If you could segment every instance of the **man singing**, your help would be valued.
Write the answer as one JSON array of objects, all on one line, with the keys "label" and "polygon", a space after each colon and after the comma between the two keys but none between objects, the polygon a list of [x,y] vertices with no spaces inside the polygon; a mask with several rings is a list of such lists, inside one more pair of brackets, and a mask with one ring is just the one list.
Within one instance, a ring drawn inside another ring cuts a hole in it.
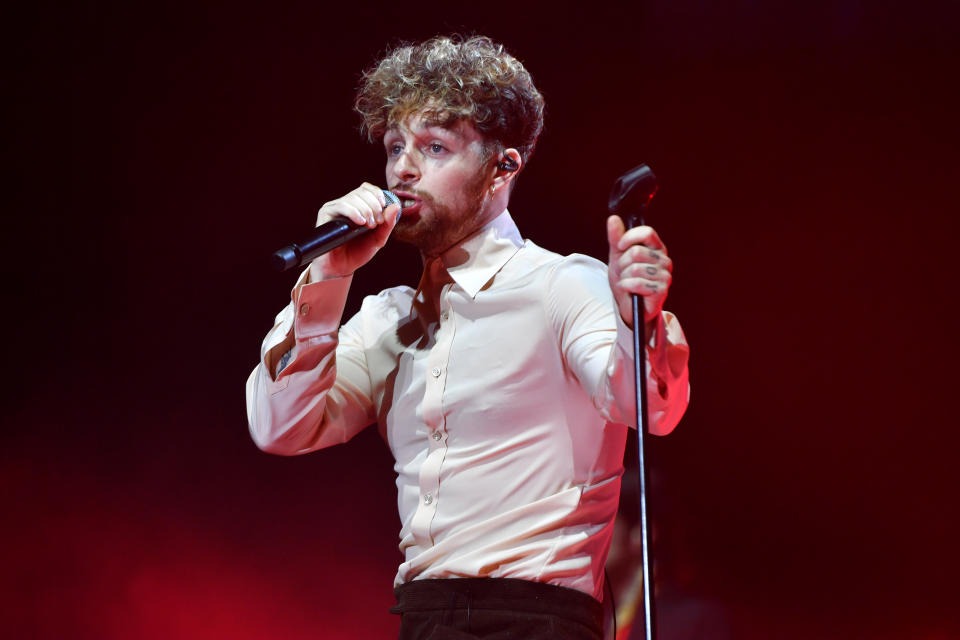
[{"label": "man singing", "polygon": [[[375,422],[395,457],[403,558],[394,583],[402,638],[601,638],[603,570],[618,502],[627,424],[635,426],[630,294],[642,295],[648,359],[649,422],[651,433],[666,434],[676,426],[688,403],[687,346],[677,319],[662,309],[673,269],[664,244],[650,226],[626,230],[618,217],[608,218],[609,264],[580,255],[560,256],[523,239],[506,207],[516,179],[531,157],[543,123],[543,100],[523,65],[488,38],[439,38],[395,49],[366,72],[355,103],[370,141],[382,141],[386,156],[386,185],[403,204],[386,206],[382,189],[366,183],[319,209],[318,225],[339,216],[370,227],[371,231],[312,261],[264,341],[260,361],[246,383],[251,437],[266,452],[293,456],[344,442]],[[340,324],[352,274],[371,259],[390,236],[418,247],[425,265],[417,290],[397,286],[365,299],[358,314]]]}]

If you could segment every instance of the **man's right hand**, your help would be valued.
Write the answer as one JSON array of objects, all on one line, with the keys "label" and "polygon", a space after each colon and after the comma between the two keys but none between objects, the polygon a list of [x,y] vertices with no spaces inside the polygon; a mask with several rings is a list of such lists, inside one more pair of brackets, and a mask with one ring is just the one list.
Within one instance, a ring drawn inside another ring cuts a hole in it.
[{"label": "man's right hand", "polygon": [[352,275],[356,270],[368,262],[380,248],[384,246],[399,216],[400,208],[398,204],[385,207],[385,198],[381,188],[368,183],[363,184],[340,198],[325,203],[318,212],[317,227],[334,218],[347,218],[356,223],[370,227],[372,231],[357,237],[329,252],[314,259],[310,265],[310,281],[314,282],[322,280]]}]

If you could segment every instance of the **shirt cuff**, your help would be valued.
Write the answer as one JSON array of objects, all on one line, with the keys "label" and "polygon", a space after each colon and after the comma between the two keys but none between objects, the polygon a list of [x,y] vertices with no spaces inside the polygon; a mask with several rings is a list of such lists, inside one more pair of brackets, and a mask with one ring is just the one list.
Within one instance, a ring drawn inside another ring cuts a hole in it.
[{"label": "shirt cuff", "polygon": [[[646,344],[646,354],[649,367],[659,379],[664,380],[670,375],[667,359],[667,347],[668,343],[664,315],[662,311],[658,316],[652,333]],[[617,327],[617,346],[629,355],[631,360],[633,357],[633,330],[625,324],[618,310],[615,314]]]},{"label": "shirt cuff", "polygon": [[294,323],[294,333],[298,341],[335,333],[339,329],[351,282],[352,276],[337,278],[304,284],[307,274],[306,270],[291,293],[291,297],[295,316]]}]

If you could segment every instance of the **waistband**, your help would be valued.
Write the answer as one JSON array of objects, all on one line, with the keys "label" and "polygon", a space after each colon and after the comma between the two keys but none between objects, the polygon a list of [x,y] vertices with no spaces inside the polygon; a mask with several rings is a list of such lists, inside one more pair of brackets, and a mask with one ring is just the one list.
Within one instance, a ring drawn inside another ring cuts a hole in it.
[{"label": "waistband", "polygon": [[486,609],[504,610],[521,613],[535,613],[559,616],[599,630],[603,628],[603,605],[586,593],[570,588],[518,579],[504,578],[446,578],[414,580],[396,587],[394,591],[398,605],[390,609],[392,613],[441,611],[463,609],[481,610]]}]

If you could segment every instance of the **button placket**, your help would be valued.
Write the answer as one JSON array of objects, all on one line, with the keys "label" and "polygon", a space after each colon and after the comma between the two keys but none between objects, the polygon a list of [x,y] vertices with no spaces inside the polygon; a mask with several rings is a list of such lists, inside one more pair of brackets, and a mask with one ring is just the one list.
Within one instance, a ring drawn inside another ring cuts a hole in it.
[{"label": "button placket", "polygon": [[[439,508],[440,475],[446,452],[445,424],[443,408],[443,398],[454,331],[453,323],[442,321],[434,326],[434,343],[426,357],[425,377],[426,383],[421,407],[423,419],[427,428],[427,456],[420,468],[419,481],[420,501],[411,524],[414,535],[419,537],[427,544],[432,544],[431,524]],[[449,294],[450,285],[445,285],[440,292],[436,308],[442,317],[446,298]]]}]

